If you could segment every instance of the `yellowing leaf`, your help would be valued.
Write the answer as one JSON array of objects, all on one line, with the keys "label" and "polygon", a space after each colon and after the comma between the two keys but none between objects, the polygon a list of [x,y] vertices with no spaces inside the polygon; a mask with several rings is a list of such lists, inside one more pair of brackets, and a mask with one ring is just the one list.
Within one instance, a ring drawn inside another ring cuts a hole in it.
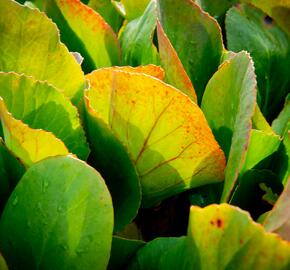
[{"label": "yellowing leaf", "polygon": [[22,6],[15,2],[10,0],[0,0],[0,7],[0,70],[7,72],[12,71],[34,77],[35,79],[48,82],[56,87],[68,97],[73,99],[76,104],[85,86],[84,75],[79,65],[64,45],[60,43],[58,30],[55,24],[42,13],[38,10]]},{"label": "yellowing leaf", "polygon": [[45,12],[55,21],[59,28],[61,33],[61,40],[67,45],[70,50],[79,52],[84,58],[83,69],[84,67],[85,72],[89,72],[97,68],[120,64],[120,46],[116,35],[112,29],[99,14],[92,9],[82,3],[78,0],[70,1],[72,0],[45,0]]},{"label": "yellowing leaf", "polygon": [[[143,205],[151,205],[163,199],[187,189],[205,184],[223,180],[223,173],[225,165],[224,154],[215,140],[203,114],[197,105],[191,101],[188,97],[178,90],[150,76],[142,74],[123,72],[112,69],[103,69],[94,72],[87,76],[91,83],[91,89],[86,92],[86,106],[98,120],[107,125],[115,136],[127,150],[132,162],[135,166],[142,185]],[[97,132],[93,139],[98,140]]]},{"label": "yellowing leaf", "polygon": [[175,50],[171,44],[164,31],[159,21],[157,21],[158,42],[160,58],[162,65],[166,71],[166,81],[170,84],[176,87],[182,91],[186,94],[195,102],[197,102],[197,99],[195,91],[190,79],[185,71],[181,62]]},{"label": "yellowing leaf", "polygon": [[164,71],[161,67],[151,64],[149,64],[149,65],[133,67],[129,66],[118,66],[107,68],[110,70],[121,71],[133,73],[143,73],[151,76],[161,80],[164,80],[164,75],[165,77]]},{"label": "yellowing leaf", "polygon": [[21,159],[26,166],[30,166],[34,163],[43,159],[50,156],[65,155],[69,153],[66,147],[62,141],[58,139],[51,133],[43,130],[37,129],[32,129],[28,126],[19,120],[16,120],[7,110],[2,98],[0,96],[0,116],[2,123],[5,142],[7,146],[15,155]]}]

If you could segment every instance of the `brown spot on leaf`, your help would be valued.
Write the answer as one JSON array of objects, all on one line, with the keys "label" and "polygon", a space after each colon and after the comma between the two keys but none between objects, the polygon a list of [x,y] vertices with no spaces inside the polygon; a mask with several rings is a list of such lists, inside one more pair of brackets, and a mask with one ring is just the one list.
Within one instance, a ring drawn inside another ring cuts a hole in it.
[{"label": "brown spot on leaf", "polygon": [[215,220],[211,220],[210,223],[212,226],[216,226],[218,228],[223,228],[224,224],[222,219],[218,218]]}]

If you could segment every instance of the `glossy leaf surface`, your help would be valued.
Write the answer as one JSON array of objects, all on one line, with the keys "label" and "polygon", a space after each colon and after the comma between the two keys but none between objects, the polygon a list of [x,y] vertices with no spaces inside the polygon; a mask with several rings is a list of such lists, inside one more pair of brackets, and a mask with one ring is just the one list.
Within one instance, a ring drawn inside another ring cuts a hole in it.
[{"label": "glossy leaf surface", "polygon": [[27,171],[17,186],[9,200],[0,221],[0,248],[12,269],[106,269],[109,258],[111,243],[113,223],[113,210],[110,195],[101,176],[92,168],[83,162],[69,156],[48,158],[36,164]]}]

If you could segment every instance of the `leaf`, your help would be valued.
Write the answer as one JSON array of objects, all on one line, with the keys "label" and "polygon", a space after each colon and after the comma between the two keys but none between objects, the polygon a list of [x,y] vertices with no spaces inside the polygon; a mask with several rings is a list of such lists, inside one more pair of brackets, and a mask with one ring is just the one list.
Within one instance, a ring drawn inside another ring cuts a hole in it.
[{"label": "leaf", "polygon": [[239,1],[237,0],[222,0],[218,1],[204,0],[196,0],[195,2],[205,11],[209,13],[212,16],[218,21],[220,25],[223,25],[224,23],[225,15],[228,9],[233,5]]},{"label": "leaf", "polygon": [[[184,243],[185,239],[185,237],[175,238],[177,237],[169,237],[167,238],[157,238],[150,242],[145,245],[138,250],[135,256],[131,261],[127,269],[132,270],[148,270],[152,269],[153,266],[155,268],[153,269],[158,269],[158,264],[161,257],[162,257],[173,248],[177,246],[179,246],[178,247]],[[179,261],[181,260],[177,257],[175,258]]]},{"label": "leaf", "polygon": [[120,27],[122,22],[122,18],[118,13],[115,7],[112,2],[113,1],[107,0],[89,0],[87,4],[87,5],[101,15],[107,23],[111,26],[113,30],[117,33]]},{"label": "leaf", "polygon": [[230,201],[231,204],[238,206],[243,209],[249,212],[254,219],[258,218],[262,213],[271,209],[272,205],[266,204],[264,199],[265,191],[261,187],[261,185],[265,185],[266,187],[271,189],[274,194],[279,194],[283,191],[283,186],[276,175],[272,171],[263,169],[250,169],[244,173],[239,176],[238,180],[238,184],[236,188]]},{"label": "leaf", "polygon": [[[176,89],[152,77],[143,74],[129,73],[105,69],[95,71],[88,76],[92,86],[86,93],[86,106],[96,120],[110,129],[116,140],[124,146],[134,167],[135,167],[142,186],[142,200],[143,206],[151,206],[163,199],[190,188],[223,180],[224,160],[223,154],[215,140],[199,107],[186,96]],[[90,140],[100,140],[100,135],[95,131],[94,136],[89,135]],[[104,148],[100,149],[93,147],[93,152],[108,151]]]},{"label": "leaf", "polygon": [[7,72],[12,71],[32,76],[37,80],[46,81],[56,87],[68,97],[72,99],[76,105],[85,87],[84,75],[81,68],[66,48],[59,40],[59,33],[55,25],[42,13],[36,9],[32,9],[22,6],[15,2],[10,0],[1,0],[0,3],[0,61],[0,70]]},{"label": "leaf", "polygon": [[84,58],[83,67],[85,72],[89,72],[97,68],[111,66],[120,64],[120,46],[116,35],[111,28],[98,13],[93,10],[79,1],[63,0],[45,0],[45,11],[57,24],[61,33],[61,40],[67,45],[70,50],[79,52]]},{"label": "leaf", "polygon": [[157,13],[156,6],[156,1],[152,0],[146,9],[143,15],[127,24],[122,32],[120,39],[122,51],[122,61],[123,65],[128,65],[135,66],[151,64],[158,64],[160,61],[158,53],[156,48],[153,42],[153,36],[156,26]]},{"label": "leaf", "polygon": [[0,252],[0,270],[8,270],[7,264],[6,263],[2,255],[1,254]]},{"label": "leaf", "polygon": [[290,2],[287,0],[266,0],[268,1],[260,0],[242,0],[242,2],[245,2],[250,3],[255,6],[261,9],[262,10],[274,19],[280,27],[290,35],[290,27],[289,23],[290,9]]},{"label": "leaf", "polygon": [[186,94],[195,102],[197,102],[196,94],[190,79],[185,71],[181,62],[177,54],[163,30],[163,29],[159,21],[157,21],[157,27],[158,45],[161,63],[166,72],[166,81],[170,84],[174,86],[179,89]]},{"label": "leaf", "polygon": [[283,136],[287,131],[287,125],[290,120],[290,94],[288,94],[285,100],[284,108],[283,109],[278,116],[272,123],[272,127],[273,129],[278,135]]},{"label": "leaf", "polygon": [[283,140],[280,146],[278,151],[273,159],[271,169],[277,174],[284,186],[287,184],[289,178],[290,168],[290,122],[289,120]]},{"label": "leaf", "polygon": [[113,210],[110,195],[102,178],[95,170],[83,162],[70,156],[63,156],[46,159],[32,166],[25,174],[17,186],[9,200],[0,221],[0,247],[11,269],[106,269],[110,253],[113,223]]},{"label": "leaf", "polygon": [[59,155],[65,155],[69,153],[66,147],[63,142],[55,137],[52,133],[39,129],[33,129],[28,126],[19,120],[15,119],[8,111],[2,98],[0,96],[0,118],[2,122],[5,143],[10,151],[19,158],[23,162],[25,166],[29,167],[34,163],[43,159],[47,157]]},{"label": "leaf", "polygon": [[194,269],[198,270],[205,269],[211,270],[222,269],[253,269],[257,270],[276,269],[288,269],[290,265],[290,247],[287,241],[283,241],[274,234],[266,233],[263,227],[252,220],[247,212],[243,211],[236,207],[225,204],[220,205],[211,205],[204,208],[200,208],[195,206],[191,206],[187,237],[178,238],[171,242],[169,238],[153,240],[139,250],[132,262],[130,270],[135,269],[141,270],[150,269],[162,270],[179,269]]},{"label": "leaf", "polygon": [[145,242],[138,240],[127,239],[119,237],[113,236],[112,243],[111,255],[108,267],[109,270],[127,269],[125,268],[128,262],[134,255],[137,251],[139,249],[145,244]]},{"label": "leaf", "polygon": [[125,10],[125,15],[127,20],[130,21],[142,15],[150,1],[151,0],[138,0],[137,2],[133,0],[122,0],[120,1],[123,6]]},{"label": "leaf", "polygon": [[[71,153],[76,154],[80,158],[85,160],[88,156],[89,150],[86,140],[83,128],[82,128],[77,110],[62,94],[52,86],[44,82],[37,81],[30,77],[13,73],[4,73],[0,72],[0,95],[5,103],[9,112],[17,119],[21,121],[33,129],[42,129],[53,133],[58,138],[62,140]],[[12,134],[15,131],[11,130]]]},{"label": "leaf", "polygon": [[255,109],[254,116],[253,114],[252,121],[252,128],[258,130],[264,131],[268,133],[275,134],[273,130],[265,118],[260,109],[258,104],[256,104]]},{"label": "leaf", "polygon": [[120,71],[134,73],[143,73],[161,80],[164,80],[164,75],[165,77],[164,71],[161,67],[151,64],[147,65],[134,67],[128,66],[122,66],[118,67],[118,66],[108,68],[107,70],[112,71]]},{"label": "leaf", "polygon": [[279,113],[285,98],[289,91],[290,83],[290,38],[278,27],[274,21],[267,22],[267,15],[260,10],[250,5],[243,4],[238,7],[231,8],[227,14],[226,23],[226,27],[228,48],[236,52],[243,50],[247,50],[251,55],[254,61],[257,77],[258,89],[261,100],[259,104],[261,109],[267,120],[271,122]]},{"label": "leaf", "polygon": [[174,0],[160,0],[158,3],[158,17],[163,28],[167,36],[175,50],[194,86],[199,103],[201,102],[202,96],[207,83],[213,74],[218,68],[222,54],[223,48],[221,30],[217,22],[206,13],[202,11],[198,5],[189,0],[182,0],[178,1]]},{"label": "leaf", "polygon": [[288,178],[288,182],[285,186],[284,190],[280,196],[273,209],[269,213],[263,223],[267,231],[272,232],[274,232],[278,234],[283,238],[288,241],[290,241],[290,208],[289,210],[290,204],[290,178]]},{"label": "leaf", "polygon": [[0,216],[10,194],[18,182],[21,178],[25,171],[24,167],[23,166],[9,150],[8,150],[3,141],[1,137],[0,140]]},{"label": "leaf", "polygon": [[252,129],[250,133],[250,137],[248,147],[243,165],[243,167],[240,173],[242,173],[248,170],[253,168],[267,158],[269,158],[274,152],[278,150],[281,141],[279,136],[274,134]]}]

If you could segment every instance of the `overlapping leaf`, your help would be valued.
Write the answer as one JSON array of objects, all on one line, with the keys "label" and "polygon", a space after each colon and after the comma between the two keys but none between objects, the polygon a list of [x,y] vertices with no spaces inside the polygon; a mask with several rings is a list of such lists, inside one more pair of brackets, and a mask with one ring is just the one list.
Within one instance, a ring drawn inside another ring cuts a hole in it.
[{"label": "overlapping leaf", "polygon": [[24,174],[25,170],[23,166],[9,150],[8,150],[3,141],[1,137],[0,140],[0,214],[5,204],[12,191],[22,176]]},{"label": "overlapping leaf", "polygon": [[216,21],[206,13],[200,9],[201,8],[190,0],[174,1],[176,0],[160,0],[158,3],[158,16],[165,33],[176,51],[183,65],[195,88],[199,103],[200,103],[206,84],[210,78],[217,69],[222,55],[223,47],[220,27]]},{"label": "overlapping leaf", "polygon": [[197,102],[196,94],[190,79],[185,71],[181,62],[176,52],[172,46],[163,29],[158,20],[157,22],[157,27],[158,45],[161,63],[166,72],[166,81],[170,84],[174,86],[179,89],[190,97],[193,101]]},{"label": "overlapping leaf", "polygon": [[246,151],[248,147],[249,139],[251,128],[251,119],[254,114],[256,98],[256,83],[253,63],[247,53],[242,52],[223,64],[211,79],[208,84],[202,100],[202,109],[210,125],[217,140],[223,149],[228,160],[225,176],[225,183],[222,200],[225,201],[229,199],[236,182],[239,172],[243,165]]},{"label": "overlapping leaf", "polygon": [[[288,269],[290,265],[290,248],[287,242],[283,241],[274,234],[266,233],[263,227],[253,222],[248,214],[235,207],[224,204],[220,205],[212,205],[202,209],[198,207],[192,207],[190,211],[190,218],[187,237],[170,242],[165,239],[156,239],[139,250],[129,269],[177,269],[205,269],[209,270],[226,269],[262,269]],[[162,242],[167,244],[162,246]]]},{"label": "overlapping leaf", "polygon": [[0,98],[0,119],[1,119],[5,142],[7,146],[26,166],[30,166],[34,163],[43,159],[47,157],[61,155],[65,155],[69,153],[69,152],[64,143],[53,135],[52,133],[39,129],[33,129],[28,126],[21,121],[14,118],[8,111],[2,98]]},{"label": "overlapping leaf", "polygon": [[[62,94],[49,84],[37,81],[30,77],[13,73],[0,73],[0,95],[4,101],[7,107],[7,109],[16,119],[20,120],[31,128],[36,129],[42,129],[53,133],[58,138],[62,140],[72,154],[73,153],[82,159],[86,159],[88,155],[89,151],[84,132],[81,126],[77,110]],[[39,145],[39,148],[48,146],[45,145]],[[9,131],[13,134],[13,129]]]},{"label": "overlapping leaf", "polygon": [[122,52],[122,60],[123,64],[128,65],[136,66],[140,65],[153,64],[158,64],[160,60],[157,50],[153,42],[153,36],[156,26],[157,13],[155,0],[152,0],[145,10],[143,15],[128,23],[125,27],[121,34],[120,40],[121,44]]},{"label": "overlapping leaf", "polygon": [[263,224],[265,227],[267,231],[278,233],[280,236],[286,240],[290,241],[290,178],[288,178],[288,180],[287,184],[286,184],[283,192],[276,203],[274,207],[267,216]]},{"label": "overlapping leaf", "polygon": [[71,51],[78,51],[84,58],[83,67],[85,72],[89,72],[97,68],[111,66],[120,64],[120,46],[117,37],[111,28],[99,14],[79,1],[63,0],[45,0],[45,11],[57,24],[61,33],[61,38]]},{"label": "overlapping leaf", "polygon": [[[186,96],[179,91],[147,75],[130,73],[106,69],[96,71],[88,76],[92,86],[90,90],[86,92],[86,104],[89,117],[88,122],[89,136],[93,150],[103,161],[103,166],[108,166],[108,161],[114,157],[106,157],[107,149],[103,146],[106,141],[105,132],[111,131],[110,136],[115,136],[116,140],[125,148],[133,168],[136,168],[142,187],[142,200],[144,206],[150,206],[165,198],[189,188],[213,182],[221,181],[223,177],[224,163],[224,156],[213,136],[200,109]],[[93,121],[99,122],[99,127],[94,130],[90,126]],[[146,121],[143,120],[146,114]],[[114,173],[120,175],[118,171]]]},{"label": "overlapping leaf", "polygon": [[87,5],[93,9],[102,16],[107,23],[111,26],[113,30],[117,33],[120,27],[122,22],[122,18],[120,14],[117,11],[111,0],[89,0],[88,2],[87,0]]},{"label": "overlapping leaf", "polygon": [[58,30],[54,24],[44,14],[37,10],[22,6],[15,2],[10,0],[1,0],[0,5],[0,71],[12,71],[25,74],[33,77],[38,80],[45,80],[56,87],[68,97],[73,99],[76,104],[85,87],[84,75],[81,68],[63,44],[60,43]]},{"label": "overlapping leaf", "polygon": [[228,48],[237,52],[243,50],[250,52],[255,64],[260,99],[258,102],[263,113],[270,122],[277,116],[283,104],[285,97],[289,91],[290,83],[290,38],[282,29],[278,27],[276,23],[267,17],[267,15],[260,10],[250,5],[242,4],[240,6],[234,7],[227,12],[226,25]]},{"label": "overlapping leaf", "polygon": [[111,244],[113,224],[113,210],[110,195],[102,178],[95,170],[84,163],[70,156],[49,158],[34,165],[27,171],[15,189],[6,206],[0,222],[0,248],[12,269],[106,269],[109,258]]}]

